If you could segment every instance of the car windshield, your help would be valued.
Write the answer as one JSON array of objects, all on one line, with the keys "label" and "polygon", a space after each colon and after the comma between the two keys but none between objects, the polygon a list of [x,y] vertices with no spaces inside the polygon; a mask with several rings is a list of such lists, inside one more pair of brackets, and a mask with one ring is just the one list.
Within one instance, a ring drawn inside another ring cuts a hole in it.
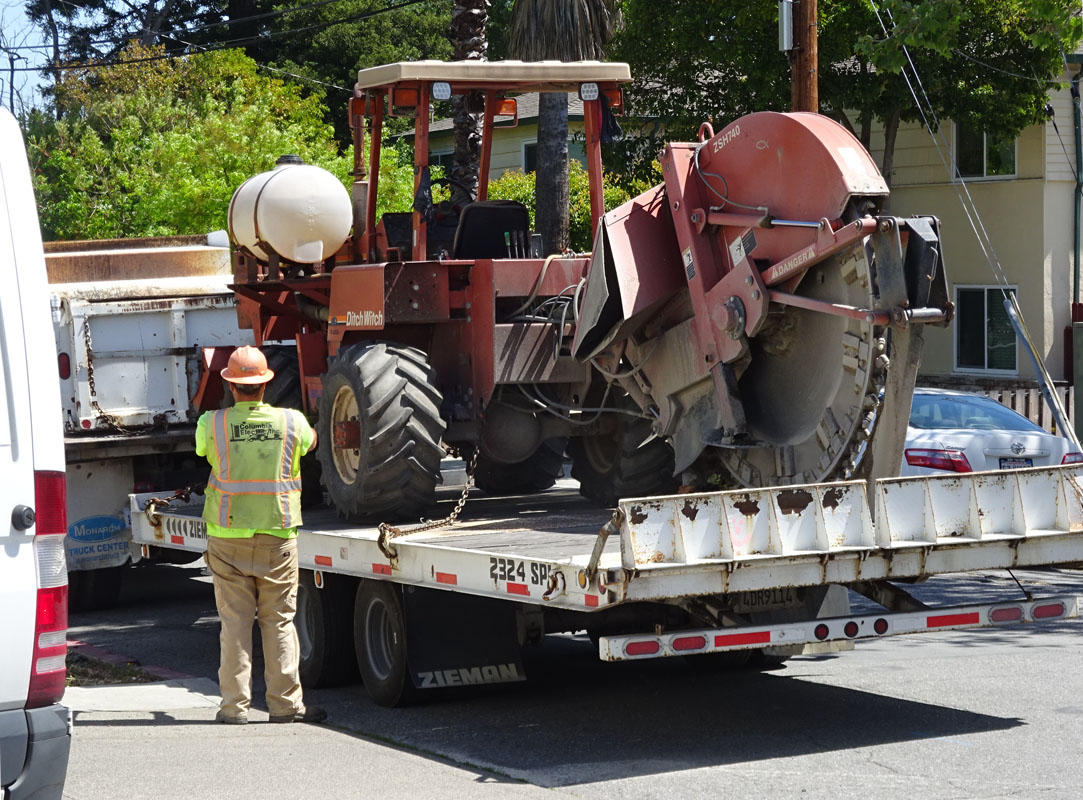
[{"label": "car windshield", "polygon": [[914,394],[909,425],[914,428],[935,430],[943,429],[1004,430],[1031,432],[1045,432],[1040,427],[1013,411],[986,397],[972,396]]}]

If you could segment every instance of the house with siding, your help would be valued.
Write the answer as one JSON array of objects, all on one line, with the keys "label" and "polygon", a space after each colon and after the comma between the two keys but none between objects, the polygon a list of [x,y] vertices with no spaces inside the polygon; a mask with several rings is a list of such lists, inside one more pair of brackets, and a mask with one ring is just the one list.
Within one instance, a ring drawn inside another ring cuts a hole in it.
[{"label": "house with siding", "polygon": [[[936,135],[920,125],[903,126],[899,129],[894,158],[890,212],[898,215],[933,214],[940,218],[943,255],[957,316],[951,329],[926,328],[922,383],[975,389],[1024,388],[1035,386],[1036,374],[1024,350],[1020,347],[1003,307],[1003,295],[974,226],[983,225],[1010,290],[1015,292],[1031,336],[1054,381],[1071,380],[1070,352],[1066,353],[1066,329],[1071,325],[1078,214],[1076,203],[1077,110],[1067,89],[1055,91],[1051,99],[1053,114],[1048,122],[1026,128],[1012,141],[999,141],[955,121],[944,121]],[[962,204],[968,192],[978,213],[973,226]],[[953,157],[966,181],[954,180],[947,165]],[[1080,57],[1076,55],[1071,74],[1078,74]],[[873,156],[880,161],[883,145],[877,150],[874,139]],[[1059,78],[1066,83],[1072,76],[1066,73]]]},{"label": "house with siding", "polygon": [[[509,171],[517,170],[525,172],[536,171],[536,162],[539,96],[536,92],[515,96],[517,103],[517,120],[515,126],[500,124],[494,128],[489,179],[494,180]],[[454,142],[454,124],[452,119],[444,118],[432,122],[429,129],[429,142],[430,164],[450,168],[453,160]],[[583,103],[576,93],[568,93],[569,158],[577,159],[585,166]],[[403,135],[406,140],[412,140],[412,132]]]}]

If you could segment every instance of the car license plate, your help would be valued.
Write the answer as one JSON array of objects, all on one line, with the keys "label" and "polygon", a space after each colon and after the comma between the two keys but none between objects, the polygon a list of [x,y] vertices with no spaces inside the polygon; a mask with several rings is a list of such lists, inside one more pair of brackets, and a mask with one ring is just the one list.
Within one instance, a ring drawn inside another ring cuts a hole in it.
[{"label": "car license plate", "polygon": [[1029,458],[1000,458],[1000,469],[1013,469],[1031,467],[1033,466],[1033,459]]},{"label": "car license plate", "polygon": [[732,595],[734,606],[734,611],[738,613],[748,613],[787,608],[803,607],[803,600],[795,588],[788,587],[774,589],[742,592]]}]

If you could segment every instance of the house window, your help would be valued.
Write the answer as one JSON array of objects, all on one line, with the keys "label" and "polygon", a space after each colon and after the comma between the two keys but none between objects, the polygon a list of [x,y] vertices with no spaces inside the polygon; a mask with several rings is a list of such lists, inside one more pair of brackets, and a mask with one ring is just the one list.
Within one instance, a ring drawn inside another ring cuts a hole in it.
[{"label": "house window", "polygon": [[[537,141],[528,141],[523,143],[522,148],[522,167],[524,173],[536,172],[537,166]],[[585,144],[581,141],[569,139],[568,144],[568,149],[569,159],[573,159],[578,160],[585,168],[587,165],[585,150]]]},{"label": "house window", "polygon": [[436,152],[431,151],[429,155],[429,163],[430,167],[441,167],[443,170],[443,176],[449,176],[454,163],[454,153],[451,149],[446,151]]},{"label": "house window", "polygon": [[1011,177],[1016,175],[1016,139],[1008,137],[997,137],[961,124],[956,124],[956,141],[955,156],[959,173],[963,178]]},{"label": "house window", "polygon": [[[956,287],[955,351],[956,369],[968,371],[978,370],[1005,373],[1015,373],[1017,369],[1015,333],[1004,306],[1004,297],[1000,287],[980,286]],[[1005,290],[1014,296],[1015,287]]]}]

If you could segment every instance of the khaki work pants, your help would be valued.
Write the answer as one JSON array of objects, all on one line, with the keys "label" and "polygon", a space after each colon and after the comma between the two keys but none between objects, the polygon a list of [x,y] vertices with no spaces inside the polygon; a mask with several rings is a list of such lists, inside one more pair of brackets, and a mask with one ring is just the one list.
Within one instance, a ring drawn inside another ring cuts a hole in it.
[{"label": "khaki work pants", "polygon": [[294,622],[298,587],[298,563],[296,541],[267,534],[257,534],[250,538],[232,539],[209,536],[206,560],[213,577],[216,602],[221,620],[221,658],[219,674],[222,713],[232,716],[246,716],[251,700],[251,676],[254,618],[260,626],[265,666],[266,702],[271,716],[291,715],[303,709],[302,691],[298,676],[299,644]]}]

